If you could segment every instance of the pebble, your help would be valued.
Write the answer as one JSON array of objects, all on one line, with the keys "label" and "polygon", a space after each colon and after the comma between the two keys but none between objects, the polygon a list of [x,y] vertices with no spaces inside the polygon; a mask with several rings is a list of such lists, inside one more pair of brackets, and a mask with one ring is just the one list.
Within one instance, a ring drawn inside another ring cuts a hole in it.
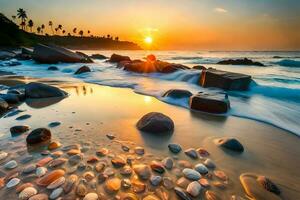
[{"label": "pebble", "polygon": [[138,147],[140,146],[134,148],[134,152],[138,155],[144,155],[145,151],[143,147]]},{"label": "pebble", "polygon": [[261,184],[262,187],[268,191],[273,193],[277,195],[280,195],[281,191],[280,190],[271,180],[264,176],[258,176],[257,178],[257,182]]},{"label": "pebble", "polygon": [[95,174],[93,172],[89,171],[87,173],[86,171],[83,175],[84,178],[89,182],[95,178]]},{"label": "pebble", "polygon": [[26,188],[20,192],[19,197],[19,199],[23,200],[27,200],[31,197],[37,194],[37,190],[33,187],[28,187]]},{"label": "pebble", "polygon": [[182,177],[180,178],[176,181],[176,185],[182,188],[187,188],[187,186],[192,182],[184,177]]},{"label": "pebble", "polygon": [[152,161],[150,164],[151,169],[156,172],[158,173],[162,173],[161,174],[165,172],[165,170],[162,163],[157,161]]},{"label": "pebble", "polygon": [[83,160],[83,156],[80,154],[75,154],[77,155],[73,155],[69,157],[68,161],[70,165],[76,165],[82,161]]},{"label": "pebble", "polygon": [[38,167],[36,170],[36,174],[39,178],[40,177],[44,176],[47,172],[47,168],[43,167]]},{"label": "pebble", "polygon": [[52,192],[49,197],[51,199],[57,199],[63,192],[63,188],[60,187],[56,189],[52,191]]},{"label": "pebble", "polygon": [[198,164],[196,164],[194,168],[194,169],[200,173],[201,174],[207,174],[208,173],[208,169],[207,168],[204,164],[200,163]]},{"label": "pebble", "polygon": [[52,153],[51,152],[51,156],[55,158],[57,158],[63,155],[63,152],[61,151],[56,151]]},{"label": "pebble", "polygon": [[64,193],[68,194],[73,188],[78,179],[78,176],[74,174],[73,174],[69,176],[66,181],[65,185],[63,187]]},{"label": "pebble", "polygon": [[184,175],[187,179],[196,181],[200,179],[201,177],[200,173],[195,170],[188,168],[186,168],[182,171]]},{"label": "pebble", "polygon": [[222,200],[222,198],[220,197],[212,191],[206,191],[205,194],[205,198],[208,200]]},{"label": "pebble", "polygon": [[63,176],[64,176],[65,172],[64,170],[58,169],[59,170],[54,170],[45,175],[37,180],[36,183],[41,186],[47,186],[54,181]]},{"label": "pebble", "polygon": [[20,163],[25,164],[33,160],[35,158],[31,155],[27,155],[27,156],[22,157],[20,161]]},{"label": "pebble", "polygon": [[123,151],[128,152],[130,149],[128,146],[124,145],[121,146],[121,147]]},{"label": "pebble", "polygon": [[169,170],[171,170],[172,169],[174,164],[173,160],[169,157],[168,157],[164,159],[163,158],[162,162],[165,168]]},{"label": "pebble", "polygon": [[150,177],[150,183],[154,186],[158,186],[162,181],[162,177],[161,176],[157,176],[153,175]]},{"label": "pebble", "polygon": [[205,157],[209,156],[210,155],[208,151],[203,148],[198,148],[196,151],[198,152],[200,156]]},{"label": "pebble", "polygon": [[132,170],[130,166],[127,165],[125,166],[122,168],[121,167],[120,174],[124,176],[128,176],[132,174]]},{"label": "pebble", "polygon": [[168,147],[171,152],[176,154],[180,152],[181,152],[182,149],[180,145],[179,144],[171,143],[173,144],[169,144]]},{"label": "pebble", "polygon": [[96,151],[96,155],[101,157],[106,156],[109,152],[110,151],[106,148],[102,148]]},{"label": "pebble", "polygon": [[133,180],[132,183],[132,188],[135,193],[141,193],[145,191],[146,189],[146,185],[144,183],[137,180]]},{"label": "pebble", "polygon": [[47,189],[54,189],[59,187],[64,184],[66,179],[64,178],[66,177],[61,177],[57,179],[51,183],[47,186]]},{"label": "pebble", "polygon": [[41,155],[45,156],[50,154],[51,152],[48,150],[43,150],[41,153]]},{"label": "pebble", "polygon": [[127,189],[129,189],[131,187],[131,183],[130,179],[122,179],[121,184],[122,188]]},{"label": "pebble", "polygon": [[126,162],[126,161],[123,157],[119,156],[114,157],[111,161],[111,163],[112,163],[114,167],[119,168],[125,166]]},{"label": "pebble", "polygon": [[34,172],[36,169],[36,165],[34,164],[30,164],[28,165],[23,169],[23,173],[28,174]]},{"label": "pebble", "polygon": [[215,168],[216,166],[214,162],[210,159],[209,158],[204,161],[204,165],[208,168]]},{"label": "pebble", "polygon": [[148,195],[144,197],[143,200],[161,200],[159,198],[153,195]]},{"label": "pebble", "polygon": [[96,193],[88,193],[88,195],[87,193],[83,199],[84,200],[98,200],[98,194]]},{"label": "pebble", "polygon": [[19,193],[25,189],[25,188],[29,187],[33,187],[33,184],[31,183],[23,183],[23,184],[19,186],[16,188],[16,192]]},{"label": "pebble", "polygon": [[29,198],[28,200],[48,200],[48,195],[44,193],[39,193],[41,194],[37,194]]},{"label": "pebble", "polygon": [[85,185],[81,183],[79,183],[76,189],[76,194],[81,197],[84,197],[87,193],[87,189]]},{"label": "pebble", "polygon": [[79,149],[69,149],[71,150],[67,151],[67,154],[70,156],[74,155],[82,153],[81,152],[81,150]]},{"label": "pebble", "polygon": [[174,190],[177,196],[181,198],[179,199],[186,200],[192,200],[191,196],[190,198],[189,196],[184,190],[178,187],[175,187]]},{"label": "pebble", "polygon": [[227,181],[228,179],[227,175],[222,171],[218,170],[215,170],[214,172],[215,176],[224,181]]},{"label": "pebble", "polygon": [[14,187],[19,184],[21,180],[17,178],[12,178],[11,181],[10,179],[6,185],[7,188],[10,188]]},{"label": "pebble", "polygon": [[163,184],[165,188],[169,190],[174,188],[174,184],[173,180],[169,177],[163,177]]},{"label": "pebble", "polygon": [[45,166],[47,164],[54,159],[51,157],[47,157],[45,158],[44,158],[38,161],[36,165],[39,167]]},{"label": "pebble", "polygon": [[103,174],[107,175],[108,176],[112,176],[116,173],[115,172],[112,168],[108,167],[104,170]]},{"label": "pebble", "polygon": [[51,168],[54,168],[62,165],[65,164],[68,160],[64,158],[57,158],[55,159],[50,162],[48,166]]},{"label": "pebble", "polygon": [[96,156],[90,156],[89,158],[88,156],[87,163],[92,164],[94,164],[100,161],[99,160]]},{"label": "pebble", "polygon": [[25,120],[32,117],[30,116],[32,115],[26,114],[24,115],[22,115],[16,118],[15,120],[21,121],[19,120]]},{"label": "pebble", "polygon": [[113,179],[108,179],[106,182],[105,186],[106,190],[110,193],[113,193],[119,191],[119,190],[121,186],[121,180],[118,178],[111,178]]},{"label": "pebble", "polygon": [[61,122],[52,122],[48,124],[48,127],[53,128],[58,126],[61,125]]},{"label": "pebble", "polygon": [[102,172],[105,167],[106,167],[106,163],[102,162],[100,162],[96,164],[95,169],[97,172]]},{"label": "pebble", "polygon": [[133,165],[133,169],[135,172],[139,177],[140,178],[143,180],[148,180],[150,178],[151,172],[150,168],[146,165],[144,164],[136,164],[138,165]]},{"label": "pebble", "polygon": [[115,139],[115,136],[112,134],[107,134],[106,137],[111,140]]},{"label": "pebble", "polygon": [[168,200],[170,199],[169,195],[170,196],[168,191],[166,191],[163,187],[159,187],[155,189],[155,194],[158,198],[159,197],[160,200]]},{"label": "pebble", "polygon": [[48,149],[51,150],[57,149],[58,148],[62,146],[63,145],[59,142],[57,141],[53,141],[55,142],[51,142],[48,146]]},{"label": "pebble", "polygon": [[69,145],[62,147],[62,151],[71,151],[69,150],[73,149],[79,150],[80,149],[80,145],[78,144],[71,144],[73,145]]},{"label": "pebble", "polygon": [[10,131],[12,135],[18,135],[26,132],[30,130],[30,127],[26,125],[17,125],[19,126],[14,126],[10,128]]},{"label": "pebble", "polygon": [[17,167],[18,165],[16,161],[14,160],[12,160],[8,162],[3,166],[7,169],[13,169]]},{"label": "pebble", "polygon": [[106,181],[108,177],[109,176],[103,173],[100,173],[97,178],[98,179],[98,183],[100,184]]},{"label": "pebble", "polygon": [[243,146],[237,139],[233,138],[222,138],[218,140],[218,145],[219,145],[224,148],[228,149],[232,151],[238,152],[242,152],[244,151],[244,147]]},{"label": "pebble", "polygon": [[208,188],[210,185],[207,179],[203,178],[202,177],[199,181],[199,182],[201,185],[202,186]]},{"label": "pebble", "polygon": [[196,197],[200,194],[201,189],[201,185],[196,181],[191,182],[189,185],[188,185],[186,190],[191,196]]},{"label": "pebble", "polygon": [[188,156],[193,159],[197,159],[198,157],[197,151],[193,148],[190,148],[186,150],[185,151],[184,153]]}]

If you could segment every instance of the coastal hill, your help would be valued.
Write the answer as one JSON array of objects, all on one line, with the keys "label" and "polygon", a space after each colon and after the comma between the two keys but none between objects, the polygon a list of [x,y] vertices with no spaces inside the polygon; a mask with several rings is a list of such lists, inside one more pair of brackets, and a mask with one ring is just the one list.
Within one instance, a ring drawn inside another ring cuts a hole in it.
[{"label": "coastal hill", "polygon": [[39,35],[34,33],[30,33],[20,29],[16,24],[0,12],[0,28],[1,26],[0,35],[0,47],[13,47],[28,46],[28,47],[36,45],[37,43],[52,44],[67,47],[73,49],[100,49],[123,50],[140,50],[141,48],[136,44],[132,42],[126,41],[113,40],[112,38],[96,37],[77,36],[67,35],[63,36],[55,35]]}]

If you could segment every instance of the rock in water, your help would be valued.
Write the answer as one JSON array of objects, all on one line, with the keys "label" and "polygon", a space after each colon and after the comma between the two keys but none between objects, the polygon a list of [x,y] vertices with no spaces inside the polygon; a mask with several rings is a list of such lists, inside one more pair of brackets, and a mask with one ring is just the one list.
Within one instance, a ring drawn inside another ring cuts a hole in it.
[{"label": "rock in water", "polygon": [[18,165],[16,161],[14,160],[12,160],[8,162],[4,165],[4,168],[9,169],[13,169],[17,167]]},{"label": "rock in water", "polygon": [[189,101],[190,107],[192,110],[196,110],[205,112],[219,114],[226,113],[230,108],[230,103],[227,95],[223,93],[218,93],[214,92],[216,93],[199,93],[192,96],[191,96]]},{"label": "rock in water", "polygon": [[236,60],[232,59],[219,61],[217,64],[230,65],[246,65],[259,66],[263,66],[265,65],[259,62],[255,62],[247,58],[243,58],[245,59],[234,59]]},{"label": "rock in water", "polygon": [[151,172],[150,168],[146,165],[142,164],[136,164],[138,165],[133,165],[133,169],[134,171],[139,177],[140,178],[143,180],[148,180],[150,178]]},{"label": "rock in water", "polygon": [[172,169],[174,164],[172,159],[169,157],[168,157],[164,159],[163,158],[162,162],[166,169],[171,170]]},{"label": "rock in water", "polygon": [[80,74],[84,73],[91,72],[91,69],[87,66],[83,66],[79,68],[74,74]]},{"label": "rock in water", "polygon": [[174,190],[177,196],[181,198],[179,199],[186,200],[192,200],[191,196],[190,198],[189,196],[184,190],[178,187],[175,187]]},{"label": "rock in water", "polygon": [[30,128],[29,126],[25,125],[17,125],[19,126],[14,126],[10,128],[10,131],[12,135],[16,135],[21,134],[27,132]]},{"label": "rock in water", "polygon": [[220,88],[226,90],[246,90],[248,89],[251,82],[252,81],[251,76],[243,74],[236,73],[224,71],[213,69],[209,69],[205,70],[202,70],[201,76],[199,81],[201,86],[204,87],[211,87]]},{"label": "rock in water", "polygon": [[122,61],[131,61],[131,60],[128,56],[124,56],[116,54],[112,54],[109,60],[109,62],[116,63],[118,63]]},{"label": "rock in water", "polygon": [[28,84],[26,84],[25,89],[25,94],[26,98],[42,98],[59,97],[64,97],[68,94],[66,92],[56,87],[41,83],[36,82],[32,82]]},{"label": "rock in water", "polygon": [[0,98],[0,114],[1,114],[7,111],[9,107],[8,103],[4,100],[5,99]]},{"label": "rock in water", "polygon": [[201,174],[207,174],[208,173],[208,169],[207,168],[204,164],[200,163],[198,164],[196,164],[194,168],[194,169],[200,173]]},{"label": "rock in water", "polygon": [[186,168],[182,171],[184,175],[187,179],[196,181],[200,179],[201,177],[200,173],[195,170],[187,168]]},{"label": "rock in water", "polygon": [[52,71],[58,71],[59,70],[58,67],[54,66],[50,66],[50,68],[49,66],[47,70]]},{"label": "rock in water", "polygon": [[201,189],[201,185],[196,181],[191,182],[188,186],[187,189],[186,189],[189,194],[194,197],[197,197],[200,193]]},{"label": "rock in water", "polygon": [[178,89],[171,89],[164,93],[163,97],[170,97],[176,99],[184,98],[188,98],[193,95],[190,91],[186,90]]},{"label": "rock in water", "polygon": [[95,59],[103,59],[101,60],[106,59],[107,59],[107,57],[103,55],[99,54],[92,54],[90,57],[90,58]]},{"label": "rock in water", "polygon": [[45,128],[39,128],[34,130],[27,136],[26,140],[27,144],[37,144],[42,142],[49,141],[51,138],[51,133],[49,129]]},{"label": "rock in water", "polygon": [[176,154],[180,152],[182,149],[180,145],[179,144],[171,143],[173,144],[169,144],[168,147],[171,152]]},{"label": "rock in water", "polygon": [[153,133],[170,132],[174,130],[174,123],[171,118],[161,113],[155,112],[150,112],[142,117],[138,122],[137,124],[137,128],[142,131]]},{"label": "rock in water", "polygon": [[196,150],[194,148],[190,148],[186,150],[185,151],[184,153],[188,156],[193,159],[197,159],[198,158],[198,154]]},{"label": "rock in water", "polygon": [[243,146],[237,139],[233,138],[223,138],[218,140],[218,143],[220,146],[230,150],[238,152],[242,152],[244,151],[244,147]]},{"label": "rock in water", "polygon": [[60,62],[73,63],[81,63],[79,62],[85,63],[90,61],[83,56],[75,53],[65,48],[60,47],[52,45],[47,45],[39,44],[34,47],[33,56],[32,56],[34,60],[40,63],[56,63]]},{"label": "rock in water", "polygon": [[12,188],[19,184],[21,180],[17,178],[12,178],[11,181],[10,179],[6,185],[7,188]]}]

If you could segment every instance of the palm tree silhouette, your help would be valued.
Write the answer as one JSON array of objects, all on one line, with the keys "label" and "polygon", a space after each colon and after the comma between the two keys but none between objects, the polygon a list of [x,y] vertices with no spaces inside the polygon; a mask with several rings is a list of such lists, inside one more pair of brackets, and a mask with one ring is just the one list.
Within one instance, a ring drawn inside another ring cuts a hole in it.
[{"label": "palm tree silhouette", "polygon": [[66,31],[64,30],[62,31],[63,35],[64,35]]},{"label": "palm tree silhouette", "polygon": [[60,23],[57,28],[59,32],[59,30],[62,30],[62,25]]},{"label": "palm tree silhouette", "polygon": [[76,34],[77,30],[76,26],[73,30],[73,33]]},{"label": "palm tree silhouette", "polygon": [[110,34],[109,35],[108,33],[107,38],[110,39]]},{"label": "palm tree silhouette", "polygon": [[41,26],[41,33],[43,33],[45,28],[45,25],[43,23]]},{"label": "palm tree silhouette", "polygon": [[52,34],[53,35],[54,35],[53,26],[53,22],[51,21],[49,21],[48,24],[51,28]]},{"label": "palm tree silhouette", "polygon": [[17,11],[17,15],[19,19],[20,17],[21,21],[21,25],[20,23],[22,30],[25,30],[26,23],[27,15],[25,10],[21,8],[20,7]]},{"label": "palm tree silhouette", "polygon": [[59,28],[55,28],[55,31],[57,35],[58,29]]},{"label": "palm tree silhouette", "polygon": [[39,34],[41,31],[41,27],[37,27],[37,33]]},{"label": "palm tree silhouette", "polygon": [[79,34],[82,38],[83,34],[83,31],[81,30],[80,29]]},{"label": "palm tree silhouette", "polygon": [[90,30],[87,31],[88,35],[90,34]]},{"label": "palm tree silhouette", "polygon": [[34,25],[33,21],[30,19],[28,22],[28,27],[30,28],[30,32],[32,32],[32,29]]}]

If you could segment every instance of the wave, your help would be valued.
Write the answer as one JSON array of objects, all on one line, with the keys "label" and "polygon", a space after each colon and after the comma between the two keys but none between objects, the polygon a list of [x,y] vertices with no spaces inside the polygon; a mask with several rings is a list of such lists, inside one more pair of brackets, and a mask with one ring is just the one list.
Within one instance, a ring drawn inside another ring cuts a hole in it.
[{"label": "wave", "polygon": [[284,67],[300,67],[300,61],[296,60],[286,59],[276,62],[273,63],[276,64],[277,64]]},{"label": "wave", "polygon": [[203,58],[204,57],[194,56],[176,56],[174,57],[169,58],[172,60],[198,60]]}]

